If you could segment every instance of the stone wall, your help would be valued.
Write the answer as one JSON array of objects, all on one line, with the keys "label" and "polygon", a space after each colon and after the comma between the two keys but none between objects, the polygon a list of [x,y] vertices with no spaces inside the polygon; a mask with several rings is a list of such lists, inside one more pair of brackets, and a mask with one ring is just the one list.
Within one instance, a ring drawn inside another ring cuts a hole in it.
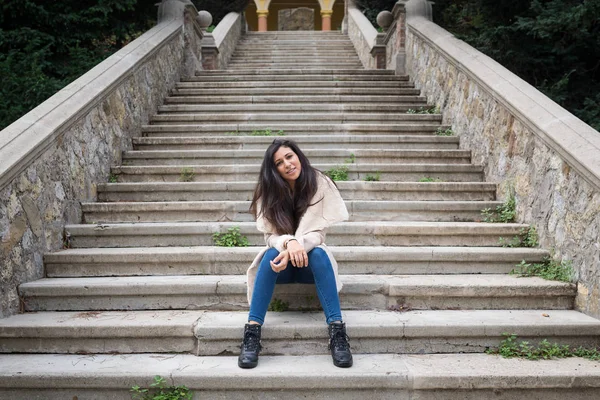
[{"label": "stone wall", "polygon": [[450,124],[461,139],[461,147],[472,151],[473,163],[484,165],[486,181],[499,183],[498,196],[503,200],[514,189],[519,221],[533,225],[539,233],[541,247],[553,250],[556,258],[572,260],[578,279],[577,309],[600,318],[600,190],[597,182],[600,175],[600,134],[554,103],[535,89],[495,62],[424,18],[408,19],[407,44],[407,71],[430,103],[440,107],[446,124]]},{"label": "stone wall", "polygon": [[[5,317],[19,311],[18,284],[44,277],[43,253],[68,247],[68,239],[63,236],[63,225],[82,222],[80,202],[96,201],[96,184],[108,181],[111,166],[120,164],[122,151],[131,148],[131,137],[140,136],[142,124],[147,123],[182,74],[184,53],[189,50],[189,28],[184,28],[183,22],[171,20],[163,22],[103,62],[0,133],[0,303],[0,317]],[[173,2],[182,11],[183,3]]]},{"label": "stone wall", "polygon": [[229,61],[233,54],[236,46],[245,29],[245,20],[243,14],[232,12],[225,16],[217,26],[213,32],[215,43],[218,49],[217,64],[217,69],[226,69]]},{"label": "stone wall", "polygon": [[376,69],[376,59],[371,55],[371,51],[376,42],[377,32],[368,19],[353,5],[348,5],[348,12],[347,20],[348,28],[348,35],[353,43],[359,57],[365,69]]}]

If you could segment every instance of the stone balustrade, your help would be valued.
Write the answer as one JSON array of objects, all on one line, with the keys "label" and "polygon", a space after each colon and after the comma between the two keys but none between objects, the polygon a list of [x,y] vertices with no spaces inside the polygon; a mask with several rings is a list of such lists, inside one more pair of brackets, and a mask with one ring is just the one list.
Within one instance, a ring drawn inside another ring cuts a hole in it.
[{"label": "stone balustrade", "polygon": [[148,122],[168,93],[183,76],[193,75],[200,66],[200,42],[203,37],[196,20],[197,11],[190,1],[168,0],[159,5],[159,24],[110,57],[2,131],[0,137],[0,317],[4,317],[19,311],[18,285],[44,276],[43,254],[69,245],[63,229],[65,224],[81,222],[81,201],[96,201],[96,184],[109,180],[110,166],[121,164],[121,152],[131,148],[131,137],[140,136],[142,125]]},{"label": "stone balustrade", "polygon": [[407,56],[406,71],[431,104],[439,107],[446,123],[460,136],[461,148],[472,150],[473,162],[484,165],[486,181],[499,183],[498,198],[505,199],[512,191],[516,196],[518,221],[532,224],[538,231],[541,246],[553,250],[557,259],[572,260],[578,280],[577,308],[590,315],[600,318],[600,134],[530,85],[493,60],[452,35],[431,21],[430,3],[422,0],[411,0],[407,5],[406,52]]}]

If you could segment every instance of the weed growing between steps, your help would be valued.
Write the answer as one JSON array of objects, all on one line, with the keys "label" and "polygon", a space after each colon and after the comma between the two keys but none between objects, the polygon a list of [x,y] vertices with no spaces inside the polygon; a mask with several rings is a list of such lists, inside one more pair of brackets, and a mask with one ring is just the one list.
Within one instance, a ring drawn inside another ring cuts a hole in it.
[{"label": "weed growing between steps", "polygon": [[490,208],[483,209],[481,212],[484,222],[493,223],[510,223],[514,221],[516,214],[516,202],[515,198],[514,193],[511,193],[506,201],[501,205],[497,206],[493,212]]},{"label": "weed growing between steps", "polygon": [[110,173],[108,180],[109,183],[117,183],[118,181],[118,176],[116,174]]},{"label": "weed growing between steps", "polygon": [[572,350],[568,345],[560,345],[556,343],[551,343],[546,339],[542,340],[538,346],[532,346],[528,341],[518,341],[515,334],[502,333],[505,338],[501,343],[499,348],[486,350],[486,354],[495,354],[500,355],[505,358],[524,358],[530,360],[534,360],[558,358],[581,357],[591,360],[596,361],[600,360],[600,351],[597,349],[588,349],[581,347]]},{"label": "weed growing between steps", "polygon": [[368,182],[371,181],[380,181],[381,173],[380,171],[376,171],[375,175],[371,175],[369,174],[363,179]]},{"label": "weed growing between steps", "polygon": [[133,386],[130,391],[133,400],[190,400],[193,398],[193,394],[186,386],[166,386],[166,380],[160,376],[155,376],[154,381],[150,386],[150,388],[141,388],[138,386]]},{"label": "weed growing between steps", "polygon": [[429,177],[423,177],[419,179],[418,182],[423,183],[430,183],[437,182],[441,182],[443,181],[439,178]]},{"label": "weed growing between steps", "polygon": [[348,181],[348,167],[345,165],[337,167],[334,167],[326,171],[325,170],[325,175],[329,176],[332,180],[337,181]]},{"label": "weed growing between steps", "polygon": [[439,128],[438,128],[435,133],[435,135],[440,136],[455,136],[455,135],[454,131],[450,128],[445,129]]},{"label": "weed growing between steps", "polygon": [[251,136],[285,136],[284,130],[280,130],[276,132],[274,132],[270,129],[265,129],[261,130],[254,130],[248,134]]},{"label": "weed growing between steps", "polygon": [[246,247],[250,244],[246,236],[240,234],[240,227],[232,227],[234,228],[229,228],[227,233],[222,233],[216,232],[212,235],[216,246],[225,247]]},{"label": "weed growing between steps", "polygon": [[538,240],[538,236],[536,228],[532,226],[527,227],[529,228],[522,228],[519,234],[508,240],[502,237],[499,238],[499,241],[502,247],[507,247],[511,248],[520,247],[537,247],[539,243]]},{"label": "weed growing between steps", "polygon": [[440,114],[440,109],[436,106],[432,106],[428,108],[421,108],[417,110],[413,109],[409,109],[405,112],[408,114]]},{"label": "weed growing between steps", "polygon": [[282,312],[286,312],[289,308],[289,303],[276,298],[274,298],[271,302],[268,308],[269,311]]},{"label": "weed growing between steps", "polygon": [[348,172],[348,168],[347,164],[354,164],[356,160],[356,157],[354,153],[351,153],[349,157],[344,161],[344,165],[332,168],[326,171],[325,170],[325,175],[329,176],[332,180],[337,181],[349,181]]},{"label": "weed growing between steps", "polygon": [[182,168],[180,175],[180,182],[192,182],[194,178],[195,174],[192,168],[185,167],[187,168]]},{"label": "weed growing between steps", "polygon": [[558,261],[548,257],[541,263],[528,263],[524,260],[519,264],[509,273],[512,275],[517,275],[523,277],[529,277],[536,276],[548,280],[567,282],[573,282],[574,280],[575,272],[572,266],[572,262],[569,260],[564,260]]}]

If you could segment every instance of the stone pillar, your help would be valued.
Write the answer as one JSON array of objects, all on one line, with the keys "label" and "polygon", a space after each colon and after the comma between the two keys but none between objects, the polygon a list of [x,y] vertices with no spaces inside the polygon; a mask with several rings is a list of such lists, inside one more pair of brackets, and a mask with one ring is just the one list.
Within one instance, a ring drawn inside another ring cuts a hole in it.
[{"label": "stone pillar", "polygon": [[267,17],[270,11],[266,10],[259,10],[258,12],[257,10],[258,20],[258,31],[261,32],[267,32],[268,28],[267,21]]},{"label": "stone pillar", "polygon": [[331,10],[321,10],[322,22],[322,31],[331,31],[331,18],[333,11]]}]

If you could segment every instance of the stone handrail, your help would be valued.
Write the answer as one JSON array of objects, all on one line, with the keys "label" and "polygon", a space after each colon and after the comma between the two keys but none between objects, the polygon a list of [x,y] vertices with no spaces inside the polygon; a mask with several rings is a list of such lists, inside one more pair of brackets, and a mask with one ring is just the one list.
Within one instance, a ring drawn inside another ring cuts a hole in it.
[{"label": "stone handrail", "polygon": [[376,43],[377,35],[377,31],[366,17],[356,7],[356,6],[352,1],[348,0],[348,13],[347,18],[348,34],[354,46],[365,69],[377,69],[376,60],[372,55],[372,51]]},{"label": "stone handrail", "polygon": [[406,35],[407,71],[429,103],[437,105],[442,111],[445,124],[449,124],[461,139],[461,148],[471,149],[473,162],[484,166],[486,180],[499,184],[499,197],[506,197],[510,192],[516,196],[518,219],[531,224],[537,229],[542,247],[553,248],[557,258],[572,260],[578,280],[577,308],[591,315],[600,317],[600,283],[597,277],[600,273],[600,245],[598,240],[600,233],[600,134],[504,67],[430,21],[430,4],[422,0],[411,0],[407,5],[407,26]]},{"label": "stone handrail", "polygon": [[159,24],[111,56],[2,131],[0,131],[0,262],[3,271],[0,283],[0,317],[12,314],[20,308],[17,287],[21,283],[40,278],[44,276],[43,253],[69,245],[63,236],[64,224],[81,222],[81,201],[96,201],[96,183],[108,181],[111,166],[120,164],[121,152],[131,147],[131,137],[141,136],[141,128],[156,111],[166,95],[183,76],[194,73],[199,64],[201,32],[197,29],[195,7],[187,0],[165,0],[159,8]]},{"label": "stone handrail", "polygon": [[229,12],[216,27],[212,33],[218,50],[219,69],[225,69],[235,49],[237,43],[245,30],[245,19],[243,13]]}]

